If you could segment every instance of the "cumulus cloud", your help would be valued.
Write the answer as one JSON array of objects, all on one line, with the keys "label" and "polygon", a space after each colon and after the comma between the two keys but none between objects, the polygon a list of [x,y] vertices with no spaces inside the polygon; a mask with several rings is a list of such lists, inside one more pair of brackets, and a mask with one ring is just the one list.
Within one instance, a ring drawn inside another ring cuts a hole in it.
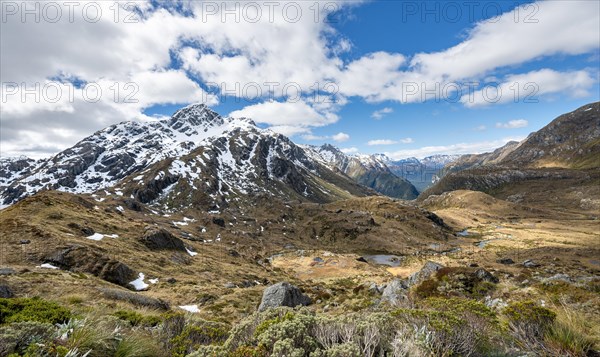
[{"label": "cumulus cloud", "polygon": [[371,146],[386,145],[390,145],[397,144],[398,142],[394,140],[384,139],[375,139],[377,140],[372,140],[368,141],[367,145]]},{"label": "cumulus cloud", "polygon": [[337,134],[336,134],[331,137],[334,141],[339,142],[344,142],[349,140],[350,138],[350,136],[348,134],[341,132]]},{"label": "cumulus cloud", "polygon": [[463,95],[460,100],[466,107],[473,107],[484,106],[501,103],[516,102],[538,102],[541,97],[548,94],[563,93],[570,97],[583,97],[589,95],[589,90],[597,80],[592,73],[586,70],[561,72],[549,69],[543,69],[521,74],[507,76],[503,82],[498,85],[488,86],[473,93]]},{"label": "cumulus cloud", "polygon": [[496,127],[499,128],[510,129],[523,128],[528,126],[528,121],[523,119],[517,119],[515,120],[511,120],[507,122],[502,123],[500,122],[496,123]]},{"label": "cumulus cloud", "polygon": [[[106,126],[124,120],[147,120],[144,110],[155,105],[203,102],[212,105],[218,103],[219,97],[207,93],[253,99],[252,104],[233,113],[250,117],[286,135],[311,134],[311,128],[325,126],[337,122],[339,109],[353,96],[372,103],[390,100],[402,103],[420,102],[433,99],[426,94],[434,92],[438,99],[455,92],[444,90],[444,86],[454,81],[483,81],[500,68],[511,68],[546,56],[587,54],[600,48],[600,3],[592,1],[543,1],[525,5],[536,10],[534,24],[523,21],[523,14],[531,13],[521,7],[493,19],[475,24],[463,41],[452,47],[429,53],[406,54],[377,51],[349,60],[339,56],[352,48],[351,39],[346,38],[324,19],[332,14],[326,10],[358,6],[356,2],[336,1],[334,7],[323,7],[316,22],[309,2],[277,2],[278,10],[287,4],[301,7],[304,14],[296,22],[286,21],[281,11],[275,11],[272,19],[262,7],[263,16],[257,21],[235,20],[223,11],[237,5],[225,2],[217,4],[209,16],[203,2],[179,2],[175,5],[146,0],[136,2],[135,22],[126,22],[126,17],[132,14],[129,3],[119,3],[120,11],[116,19],[112,2],[95,2],[104,15],[95,24],[81,18],[81,11],[75,11],[74,22],[64,15],[58,23],[21,21],[21,14],[8,15],[0,33],[2,43],[0,76],[5,83],[45,84],[58,78],[60,85],[68,86],[73,78],[82,83],[95,83],[102,89],[103,97],[95,103],[83,100],[81,93],[76,93],[71,100],[23,102],[18,94],[1,103],[2,129],[0,135],[3,157],[7,153],[51,153],[70,146],[82,137]],[[538,85],[537,96],[561,94],[577,97],[588,95],[592,85],[598,81],[597,70],[574,70],[561,72],[550,69],[537,69],[525,74],[509,74],[500,79],[502,93],[509,93],[510,86],[517,82],[532,81]],[[490,105],[479,86],[467,97],[460,93],[460,102],[467,107]],[[130,82],[137,86],[134,102],[125,102]],[[375,120],[389,112],[384,108],[371,114]],[[514,99],[513,95],[503,95],[497,104]],[[528,98],[527,87],[518,95],[521,100]],[[70,13],[66,3],[59,3],[64,14]],[[120,90],[114,95],[115,83]],[[317,100],[315,92],[324,95]]]},{"label": "cumulus cloud", "polygon": [[475,142],[468,142],[436,146],[427,146],[415,149],[409,149],[386,153],[386,155],[395,160],[411,157],[423,158],[428,156],[442,154],[474,154],[492,151],[504,145],[510,141],[520,141],[524,139],[524,137],[512,137],[498,140]]},{"label": "cumulus cloud", "polygon": [[338,116],[332,113],[327,112],[323,113],[318,111],[303,101],[289,102],[268,101],[247,106],[242,109],[231,112],[229,116],[236,117],[244,117],[251,118],[258,123],[262,123],[270,125],[272,129],[285,135],[294,135],[304,133],[310,133],[310,127],[316,127],[323,126],[334,123],[338,120]]},{"label": "cumulus cloud", "polygon": [[348,154],[355,154],[359,152],[359,149],[355,147],[351,147],[349,148],[344,148],[340,149],[343,153]]},{"label": "cumulus cloud", "polygon": [[375,111],[372,113],[371,117],[377,120],[381,119],[384,115],[389,114],[393,112],[393,109],[389,107],[385,107],[385,108]]}]

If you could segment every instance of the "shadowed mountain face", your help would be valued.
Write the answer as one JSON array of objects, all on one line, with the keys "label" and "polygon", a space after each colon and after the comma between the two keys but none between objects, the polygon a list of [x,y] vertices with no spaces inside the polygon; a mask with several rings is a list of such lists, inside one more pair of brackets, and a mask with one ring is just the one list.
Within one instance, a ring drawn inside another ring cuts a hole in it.
[{"label": "shadowed mountain face", "polygon": [[280,195],[285,199],[299,199],[318,202],[328,202],[336,199],[374,194],[374,192],[358,185],[345,175],[335,172],[308,157],[303,150],[284,136],[259,128],[249,119],[224,118],[204,105],[192,105],[178,111],[168,120],[145,122],[125,122],[111,126],[94,134],[68,149],[47,160],[35,161],[22,159],[16,160],[4,160],[0,162],[0,204],[9,205],[40,190],[53,189],[75,193],[90,193],[116,186],[127,188],[127,193],[145,203],[158,199],[166,200],[169,194],[162,194],[164,189],[198,189],[198,195],[212,195],[212,202],[222,201],[223,197],[234,194],[265,194]]},{"label": "shadowed mountain face", "polygon": [[[531,134],[521,143],[511,142],[493,152],[479,155],[467,155],[451,164],[445,169],[446,175],[435,185],[421,194],[421,199],[458,189],[467,189],[508,196],[521,195],[519,186],[532,197],[536,190],[545,190],[549,192],[561,186],[565,190],[579,188],[579,193],[586,192],[598,183],[600,167],[600,101],[583,106],[572,112],[560,116],[545,127]],[[564,198],[566,191],[562,193],[554,193]],[[545,185],[535,185],[543,181]],[[574,186],[566,187],[567,182]]]},{"label": "shadowed mountain face", "polygon": [[385,161],[375,155],[365,155],[353,156],[347,155],[332,145],[326,144],[320,147],[310,146],[304,147],[309,156],[331,168],[339,171],[347,175],[358,183],[367,187],[371,188],[380,193],[391,197],[410,200],[415,199],[418,195],[417,189],[407,180],[394,174],[387,165]]}]

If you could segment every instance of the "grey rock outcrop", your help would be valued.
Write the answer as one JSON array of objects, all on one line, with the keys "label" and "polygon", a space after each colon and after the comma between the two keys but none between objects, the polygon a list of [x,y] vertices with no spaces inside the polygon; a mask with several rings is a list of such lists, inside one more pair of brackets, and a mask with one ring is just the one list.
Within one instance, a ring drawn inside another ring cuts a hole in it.
[{"label": "grey rock outcrop", "polygon": [[44,263],[50,263],[63,269],[75,272],[82,272],[91,274],[105,280],[122,286],[127,287],[130,281],[134,280],[137,274],[130,268],[122,262],[110,258],[88,247],[76,245],[71,245],[48,254],[41,258]]},{"label": "grey rock outcrop", "polygon": [[382,301],[394,306],[399,304],[399,303],[407,298],[408,286],[405,281],[399,279],[395,279],[389,283],[384,289],[382,295]]},{"label": "grey rock outcrop", "polygon": [[303,306],[309,305],[312,301],[310,298],[302,293],[299,288],[286,282],[282,282],[277,284],[276,284],[269,287],[264,291],[261,303],[258,310],[263,311],[269,308],[282,307],[280,306],[294,307],[302,305]]},{"label": "grey rock outcrop", "polygon": [[421,270],[411,275],[408,279],[407,284],[409,287],[418,284],[427,279],[433,274],[444,267],[443,265],[431,261],[427,261]]},{"label": "grey rock outcrop", "polygon": [[0,285],[0,298],[10,298],[14,297],[14,295],[11,289],[6,285]]},{"label": "grey rock outcrop", "polygon": [[168,231],[163,229],[150,229],[140,238],[140,242],[144,244],[147,247],[152,250],[172,250],[185,251],[186,249],[184,244],[182,240],[176,237]]}]

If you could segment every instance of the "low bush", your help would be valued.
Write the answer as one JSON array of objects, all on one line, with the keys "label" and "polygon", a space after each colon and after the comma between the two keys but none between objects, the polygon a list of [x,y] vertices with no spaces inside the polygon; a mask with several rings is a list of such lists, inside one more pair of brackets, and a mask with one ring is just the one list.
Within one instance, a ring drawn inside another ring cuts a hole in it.
[{"label": "low bush", "polygon": [[53,324],[28,321],[14,323],[0,327],[0,356],[6,356],[15,353],[19,355],[24,354],[26,350],[30,345],[43,342],[52,337],[54,333]]},{"label": "low bush", "polygon": [[0,324],[15,322],[33,321],[37,322],[54,324],[64,322],[68,320],[72,317],[71,311],[61,306],[54,302],[47,301],[37,297],[32,298],[20,298],[8,299],[0,298]]},{"label": "low bush", "polygon": [[537,350],[544,349],[544,337],[553,324],[556,318],[556,314],[552,311],[533,302],[534,301],[527,301],[513,302],[506,307],[503,311],[504,315],[507,319],[510,331],[517,341],[523,347],[532,350]]},{"label": "low bush", "polygon": [[168,303],[162,300],[149,297],[143,295],[139,293],[135,293],[118,289],[104,288],[99,289],[107,299],[117,300],[127,302],[138,306],[147,307],[153,309],[165,310],[169,310],[170,307]]},{"label": "low bush", "polygon": [[112,314],[121,320],[126,321],[133,327],[140,326],[154,327],[161,323],[161,319],[159,316],[151,315],[145,315],[135,311],[127,310],[119,310]]}]

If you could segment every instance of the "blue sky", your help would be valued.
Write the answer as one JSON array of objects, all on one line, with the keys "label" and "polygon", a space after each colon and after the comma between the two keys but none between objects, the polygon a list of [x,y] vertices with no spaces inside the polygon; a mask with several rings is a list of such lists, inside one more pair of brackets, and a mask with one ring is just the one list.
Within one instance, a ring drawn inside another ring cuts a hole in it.
[{"label": "blue sky", "polygon": [[[280,2],[268,19],[266,2],[240,2],[179,1],[175,4],[143,0],[135,10],[138,17],[135,23],[124,21],[132,9],[124,8],[115,16],[109,2],[102,3],[104,16],[95,23],[76,18],[72,23],[63,18],[57,23],[23,23],[17,13],[2,24],[2,81],[30,84],[56,81],[99,84],[105,95],[97,102],[82,101],[77,95],[71,101],[19,103],[11,97],[2,107],[2,156],[21,154],[37,157],[52,155],[106,125],[126,120],[144,120],[171,115],[177,109],[192,102],[204,102],[223,115],[252,117],[260,125],[290,136],[296,143],[317,145],[330,142],[351,153],[386,153],[394,158],[489,151],[511,140],[520,140],[563,113],[600,98],[600,1],[509,1],[439,2],[430,1]],[[135,103],[122,102],[128,82],[136,85]],[[495,104],[484,98],[482,93],[500,87],[504,91]],[[261,89],[262,96],[250,99],[236,87]],[[431,92],[423,99],[423,89],[460,87],[460,91]],[[280,92],[287,83],[301,90],[299,97]],[[303,14],[292,21],[280,9],[300,10]],[[257,4],[263,16],[251,22],[252,8],[249,4]],[[116,83],[121,90],[116,98],[108,94]],[[265,82],[277,83],[277,89],[270,93]],[[320,100],[315,99],[315,83],[320,89]],[[536,93],[527,99],[524,93],[534,88]]]}]

